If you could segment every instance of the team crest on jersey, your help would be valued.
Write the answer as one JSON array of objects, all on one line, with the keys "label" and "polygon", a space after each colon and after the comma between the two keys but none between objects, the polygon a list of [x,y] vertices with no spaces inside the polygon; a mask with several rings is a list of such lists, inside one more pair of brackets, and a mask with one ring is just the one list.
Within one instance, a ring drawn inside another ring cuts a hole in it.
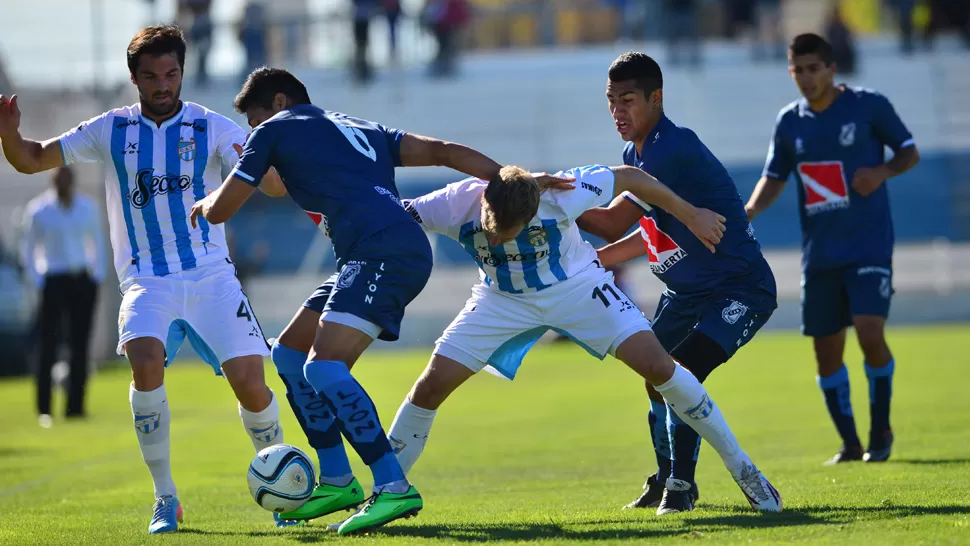
[{"label": "team crest on jersey", "polygon": [[640,232],[646,246],[648,259],[653,273],[659,275],[664,273],[680,261],[688,256],[687,251],[683,249],[666,233],[660,230],[654,217],[642,217],[640,221]]},{"label": "team crest on jersey", "polygon": [[855,123],[849,123],[842,126],[839,139],[840,143],[843,147],[848,147],[853,145],[855,141],[856,126]]},{"label": "team crest on jersey", "polygon": [[548,242],[548,234],[546,230],[539,226],[530,226],[528,229],[528,236],[530,245],[534,247],[538,247],[546,245]]},{"label": "team crest on jersey", "polygon": [[194,139],[190,139],[188,140],[180,140],[178,143],[178,155],[183,161],[190,162],[195,159],[197,151]]},{"label": "team crest on jersey", "polygon": [[842,161],[825,161],[823,162],[805,162],[797,164],[797,169],[804,191],[804,204],[807,214],[811,216],[815,214],[849,207],[850,199]]},{"label": "team crest on jersey", "polygon": [[343,267],[335,285],[337,289],[346,289],[352,285],[356,277],[361,272],[361,265],[357,263],[348,263]]},{"label": "team crest on jersey", "polygon": [[729,305],[722,310],[722,319],[729,324],[735,324],[741,317],[745,315],[748,310],[748,307],[736,301],[732,300]]}]

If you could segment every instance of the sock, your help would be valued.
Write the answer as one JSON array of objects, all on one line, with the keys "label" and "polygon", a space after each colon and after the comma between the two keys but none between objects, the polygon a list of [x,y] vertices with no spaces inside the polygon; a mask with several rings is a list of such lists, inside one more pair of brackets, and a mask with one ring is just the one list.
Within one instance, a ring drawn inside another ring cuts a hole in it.
[{"label": "sock", "polygon": [[665,397],[669,410],[676,414],[715,449],[732,475],[738,476],[744,463],[750,463],[750,459],[741,449],[733,433],[727,424],[718,407],[710,397],[706,390],[691,373],[677,363],[671,378],[663,384],[654,388]]},{"label": "sock", "polygon": [[308,358],[308,354],[280,345],[277,341],[271,349],[272,359],[286,388],[286,397],[311,447],[316,451],[319,464],[320,483],[338,486],[346,486],[353,478],[353,474],[341,435],[339,426],[330,407],[314,390],[304,377],[304,366]]},{"label": "sock", "polygon": [[819,386],[822,390],[827,408],[841,438],[845,446],[856,447],[861,445],[856,429],[851,403],[849,376],[844,364],[840,369],[830,376],[817,378]]},{"label": "sock", "polygon": [[887,365],[877,368],[872,367],[866,362],[865,371],[869,384],[871,425],[871,435],[880,437],[891,428],[889,418],[892,393],[892,384],[896,360],[892,359]]},{"label": "sock", "polygon": [[425,409],[412,404],[409,399],[405,399],[398,411],[388,433],[388,438],[394,450],[402,470],[406,475],[420,456],[426,444],[436,414],[436,410]]},{"label": "sock", "polygon": [[671,443],[668,435],[667,418],[667,407],[665,403],[651,400],[651,409],[648,415],[648,419],[652,441],[658,465],[657,479],[659,484],[663,484],[670,475],[671,471]]},{"label": "sock", "polygon": [[334,414],[341,430],[365,464],[369,466],[373,474],[375,490],[385,489],[397,493],[403,493],[408,489],[400,490],[407,483],[403,472],[380,423],[376,409],[372,401],[363,388],[353,377],[343,361],[309,361],[304,367],[305,378],[313,387],[317,394],[327,402]]},{"label": "sock", "polygon": [[667,434],[668,434],[671,465],[670,477],[694,483],[697,460],[701,444],[701,437],[691,426],[686,423],[673,411],[668,411]]},{"label": "sock", "polygon": [[170,454],[170,412],[164,385],[152,391],[137,391],[132,383],[129,394],[135,429],[143,459],[148,467],[153,480],[155,498],[168,495],[177,496],[177,491],[172,476]]},{"label": "sock", "polygon": [[268,406],[261,411],[256,413],[248,411],[240,404],[239,411],[244,427],[249,435],[257,452],[269,447],[283,442],[283,435],[281,425],[279,421],[279,408],[275,395],[271,392],[272,397]]}]

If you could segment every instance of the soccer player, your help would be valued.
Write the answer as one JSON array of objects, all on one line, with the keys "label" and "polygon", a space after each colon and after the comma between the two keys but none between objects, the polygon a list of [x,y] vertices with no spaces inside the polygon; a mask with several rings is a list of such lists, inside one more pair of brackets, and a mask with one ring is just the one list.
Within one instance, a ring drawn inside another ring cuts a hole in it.
[{"label": "soccer player", "polygon": [[[264,380],[263,363],[270,350],[230,260],[223,227],[204,222],[189,227],[188,217],[191,205],[220,183],[220,167],[234,165],[247,135],[236,123],[199,105],[180,100],[186,46],[182,32],[175,26],[152,26],[138,32],[127,47],[127,60],[132,83],[138,88],[139,103],[106,112],[53,139],[39,142],[23,138],[19,132],[21,116],[16,97],[0,97],[0,139],[5,157],[19,172],[31,174],[79,162],[104,162],[108,164],[106,185],[110,232],[116,270],[123,298],[120,309],[118,353],[128,356],[134,378],[129,393],[135,429],[143,458],[151,473],[155,498],[149,533],[175,532],[183,518],[170,463],[170,411],[163,379],[164,372],[186,338],[218,375],[225,375],[238,400],[243,425],[257,451],[282,441],[278,404]],[[277,196],[286,191],[274,173],[263,180],[264,191]]]},{"label": "soccer player", "polygon": [[474,286],[468,303],[438,339],[431,360],[398,411],[389,435],[405,471],[409,470],[423,450],[438,406],[463,382],[487,366],[511,381],[529,349],[549,329],[565,334],[600,360],[609,354],[624,362],[666,397],[672,410],[703,434],[718,453],[755,510],[781,511],[781,496],[742,451],[718,407],[695,377],[672,360],[651,331],[650,322],[615,284],[613,277],[597,260],[595,248],[583,240],[575,221],[582,213],[624,191],[661,206],[689,226],[703,252],[712,253],[722,237],[724,216],[693,207],[645,172],[628,166],[610,168],[596,165],[575,168],[561,174],[576,178],[576,190],[541,192],[531,174],[517,167],[505,167],[491,180],[468,179],[405,203],[406,207],[425,228],[457,240],[480,267],[482,282]]},{"label": "soccer player", "polygon": [[341,437],[341,431],[370,470],[374,477],[373,497],[338,528],[341,535],[373,528],[418,512],[424,504],[416,488],[407,481],[392,451],[370,397],[349,371],[373,340],[397,341],[406,305],[423,290],[432,269],[432,252],[426,234],[401,204],[395,182],[395,166],[446,166],[473,176],[491,177],[501,166],[482,154],[465,146],[408,133],[313,106],[303,83],[284,69],[259,68],[250,74],[235,102],[236,109],[247,116],[252,131],[238,163],[221,187],[193,207],[192,218],[203,216],[211,223],[224,223],[245,203],[268,168],[276,167],[294,201],[310,215],[333,242],[339,271],[309,297],[282,333],[271,354],[286,388],[291,407],[319,458],[321,479],[311,499],[300,509],[280,516],[286,520],[307,520],[359,505],[364,500],[362,488],[352,473]]},{"label": "soccer player", "polygon": [[[608,208],[597,208],[584,213],[578,221],[585,230],[609,241],[616,241],[639,221],[640,230],[600,250],[599,258],[604,267],[647,254],[652,272],[666,285],[653,320],[653,331],[670,356],[703,383],[712,371],[732,357],[765,324],[777,306],[775,280],[755,238],[735,184],[721,163],[690,129],[675,125],[663,112],[663,76],[659,65],[644,53],[632,52],[619,56],[609,68],[606,94],[612,116],[624,142],[623,162],[653,175],[690,204],[712,210],[726,217],[724,238],[713,254],[706,251],[681,220],[662,206],[652,207],[630,194],[615,199]],[[649,423],[659,471],[647,479],[644,493],[627,508],[657,507],[657,514],[691,511],[698,496],[695,475],[701,437],[673,410],[657,390],[648,383],[647,388],[651,401]]]},{"label": "soccer player", "polygon": [[[913,168],[920,158],[912,136],[886,97],[872,90],[833,84],[837,69],[830,44],[814,33],[795,36],[789,47],[789,71],[803,97],[784,107],[778,115],[764,171],[746,206],[749,218],[754,218],[777,199],[790,175],[796,177],[802,238],[802,333],[813,338],[819,384],[825,403],[844,445],[827,464],[851,461],[882,462],[889,458],[894,440],[889,418],[895,362],[884,335],[892,293],[892,259],[894,238],[886,180]],[[865,454],[856,429],[850,399],[849,375],[843,361],[847,326],[853,326],[865,359],[864,367],[869,386],[871,424],[868,448]],[[895,152],[890,162],[883,159],[886,146]]]}]

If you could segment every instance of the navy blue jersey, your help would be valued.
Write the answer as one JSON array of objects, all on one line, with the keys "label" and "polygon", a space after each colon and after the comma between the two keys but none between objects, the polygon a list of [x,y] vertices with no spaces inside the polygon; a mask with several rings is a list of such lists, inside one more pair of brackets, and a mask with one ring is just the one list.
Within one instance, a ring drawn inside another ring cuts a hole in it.
[{"label": "navy blue jersey", "polygon": [[714,254],[682,223],[666,211],[640,203],[646,214],[640,224],[651,268],[655,275],[665,283],[669,291],[681,296],[705,298],[735,290],[763,290],[775,295],[775,281],[754,234],[735,184],[721,163],[690,129],[677,126],[664,116],[646,139],[642,152],[638,156],[634,143],[628,143],[623,154],[624,163],[641,169],[655,177],[683,199],[697,207],[710,209],[726,217],[726,231]]},{"label": "navy blue jersey", "polygon": [[[395,167],[400,165],[400,140],[405,133],[368,121],[350,117],[307,104],[296,106],[280,112],[257,127],[250,136],[232,175],[256,185],[270,167],[276,168],[292,198],[333,241],[338,269],[348,260],[372,258],[425,249],[430,257],[430,248],[422,229],[401,204],[395,182]],[[374,237],[381,231],[400,224],[405,224],[394,244],[389,244],[386,237]]]},{"label": "navy blue jersey", "polygon": [[891,262],[894,237],[888,191],[885,183],[866,198],[852,189],[851,183],[857,168],[877,166],[885,162],[885,146],[895,151],[913,144],[912,136],[886,97],[868,89],[845,87],[830,106],[820,113],[812,111],[804,98],[785,106],[778,115],[763,174],[767,178],[785,181],[793,173],[797,181],[803,251],[803,270],[815,270],[837,268],[861,264],[887,264]]}]

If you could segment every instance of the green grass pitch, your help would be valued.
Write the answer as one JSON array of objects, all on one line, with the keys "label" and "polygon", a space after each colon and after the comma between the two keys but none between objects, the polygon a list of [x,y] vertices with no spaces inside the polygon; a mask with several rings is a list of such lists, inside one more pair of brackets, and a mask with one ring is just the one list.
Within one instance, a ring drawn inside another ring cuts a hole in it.
[{"label": "green grass pitch", "polygon": [[[89,388],[89,420],[73,424],[56,418],[53,429],[39,429],[33,410],[32,384],[25,380],[0,382],[0,470],[0,544],[182,544],[297,543],[343,541],[402,544],[498,542],[629,543],[688,542],[698,544],[756,543],[861,544],[970,544],[970,325],[890,330],[890,342],[897,359],[892,419],[897,441],[892,459],[886,464],[822,467],[839,443],[816,384],[809,340],[792,333],[763,332],[706,384],[746,450],[784,496],[784,514],[754,514],[712,450],[704,445],[697,474],[702,498],[692,514],[657,517],[652,510],[623,511],[619,508],[637,496],[647,471],[656,467],[647,432],[648,402],[639,379],[615,359],[598,362],[573,345],[537,346],[513,383],[484,374],[468,382],[440,410],[425,453],[410,477],[425,497],[425,508],[417,518],[396,522],[364,537],[340,537],[326,532],[324,524],[338,520],[337,514],[301,528],[275,529],[270,514],[257,506],[248,494],[245,475],[254,450],[243,431],[230,387],[204,366],[177,361],[166,380],[173,420],[173,466],[186,518],[178,536],[151,537],[147,533],[153,489],[135,441],[128,401],[128,372],[124,369],[101,370]],[[364,356],[354,372],[376,401],[386,430],[405,394],[427,361],[427,351],[401,354],[377,353]],[[852,343],[847,352],[860,437],[868,436],[868,394],[859,351]],[[282,405],[286,442],[309,449],[286,403]],[[369,487],[370,474],[351,451],[357,476]],[[270,362],[266,373],[277,395],[285,392]]]}]

